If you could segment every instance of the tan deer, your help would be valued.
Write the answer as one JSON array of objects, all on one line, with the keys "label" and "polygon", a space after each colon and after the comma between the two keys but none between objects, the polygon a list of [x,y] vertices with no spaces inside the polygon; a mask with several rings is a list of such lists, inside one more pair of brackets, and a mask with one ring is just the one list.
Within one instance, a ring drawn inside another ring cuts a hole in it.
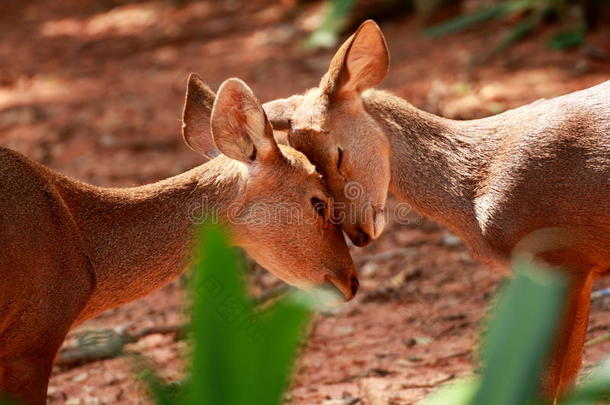
[{"label": "tan deer", "polygon": [[[443,224],[465,240],[477,257],[496,266],[507,267],[514,248],[528,235],[553,235],[554,241],[539,237],[538,257],[568,270],[571,277],[565,320],[543,385],[548,396],[557,397],[573,382],[580,367],[589,311],[589,298],[594,278],[610,271],[610,82],[557,98],[539,101],[489,118],[469,121],[454,121],[429,114],[386,92],[370,89],[385,78],[389,65],[389,56],[384,37],[375,22],[367,21],[337,51],[319,85],[303,94],[269,102],[264,107],[275,129],[287,130],[290,145],[303,152],[323,175],[338,208],[350,211],[343,215],[343,228],[355,244],[361,246],[378,237],[384,226],[384,207],[388,190],[421,213]],[[548,244],[543,252],[540,242]]]},{"label": "tan deer", "polygon": [[[65,177],[10,150],[0,148],[0,391],[25,404],[43,404],[53,360],[66,334],[71,327],[104,311],[143,296],[175,279],[187,265],[194,236],[193,213],[203,203],[224,222],[235,245],[242,246],[255,260],[288,283],[298,286],[320,285],[330,281],[350,300],[355,294],[358,284],[353,264],[340,228],[331,223],[331,203],[319,175],[303,154],[287,146],[278,146],[262,108],[249,88],[238,79],[230,79],[221,86],[218,97],[193,74],[189,79],[184,115],[184,136],[187,143],[200,154],[209,155],[214,145],[223,153],[208,162],[183,174],[151,185],[122,189],[99,188]],[[213,137],[209,136],[210,110]]]}]

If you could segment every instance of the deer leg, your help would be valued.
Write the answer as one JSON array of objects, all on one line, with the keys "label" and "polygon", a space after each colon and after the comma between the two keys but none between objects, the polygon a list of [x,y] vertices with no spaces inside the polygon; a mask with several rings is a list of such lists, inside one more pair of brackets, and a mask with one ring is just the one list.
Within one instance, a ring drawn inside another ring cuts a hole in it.
[{"label": "deer leg", "polygon": [[[44,405],[46,401],[47,387],[55,358],[80,308],[82,308],[81,302],[66,300],[63,313],[58,310],[50,314],[46,311],[46,316],[40,317],[40,310],[32,310],[24,313],[30,317],[22,316],[17,327],[0,335],[0,341],[12,342],[13,346],[9,347],[10,351],[0,358],[0,398],[3,394],[9,399],[20,405]],[[43,328],[35,328],[41,319],[49,323]],[[64,291],[66,297],[73,298],[68,291]],[[82,301],[79,296],[77,300]]]},{"label": "deer leg", "polygon": [[58,343],[55,348],[47,349],[47,350],[25,355],[12,359],[5,359],[0,361],[0,392],[10,400],[22,405],[44,405],[46,402],[47,387],[55,355],[59,347]]},{"label": "deer leg", "polygon": [[573,272],[570,280],[564,314],[557,339],[550,358],[542,383],[543,392],[546,397],[556,401],[575,381],[581,367],[590,309],[590,298],[595,272],[588,271],[586,272]]}]

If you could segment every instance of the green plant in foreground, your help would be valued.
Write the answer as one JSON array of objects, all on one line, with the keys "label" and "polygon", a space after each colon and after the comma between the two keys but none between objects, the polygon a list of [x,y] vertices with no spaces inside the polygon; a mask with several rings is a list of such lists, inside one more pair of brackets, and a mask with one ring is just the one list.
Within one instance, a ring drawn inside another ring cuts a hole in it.
[{"label": "green plant in foreground", "polygon": [[165,385],[148,370],[142,374],[158,404],[236,405],[257,404],[272,405],[281,403],[283,394],[289,381],[298,346],[301,341],[310,313],[308,309],[294,297],[280,300],[265,310],[257,311],[244,286],[242,266],[238,265],[235,253],[228,245],[223,232],[216,227],[207,227],[200,240],[198,252],[201,258],[195,265],[191,289],[192,305],[190,376],[185,383],[171,388]]},{"label": "green plant in foreground", "polygon": [[[516,277],[505,287],[493,312],[482,347],[483,368],[480,376],[447,385],[425,401],[423,405],[506,405],[545,404],[538,397],[538,384],[546,356],[551,346],[565,293],[565,281],[556,273],[541,269],[529,262],[517,261],[514,266]],[[562,405],[591,405],[604,401],[610,401],[610,361],[600,366],[585,385],[578,387],[561,402]]]},{"label": "green plant in foreground", "polygon": [[[141,373],[156,401],[159,405],[246,405],[280,405],[289,381],[297,349],[309,316],[309,310],[293,298],[281,300],[266,310],[256,311],[245,290],[241,268],[219,228],[211,227],[205,231],[199,245],[200,260],[196,264],[191,288],[192,302],[190,375],[184,383],[167,386],[149,370]],[[540,268],[527,261],[516,261],[514,267],[516,276],[502,290],[491,314],[480,352],[483,362],[481,375],[447,385],[424,401],[424,405],[544,405],[537,397],[538,381],[559,317],[565,292],[565,280],[555,273]],[[598,368],[584,385],[578,386],[560,405],[591,405],[610,400],[610,360]]]}]

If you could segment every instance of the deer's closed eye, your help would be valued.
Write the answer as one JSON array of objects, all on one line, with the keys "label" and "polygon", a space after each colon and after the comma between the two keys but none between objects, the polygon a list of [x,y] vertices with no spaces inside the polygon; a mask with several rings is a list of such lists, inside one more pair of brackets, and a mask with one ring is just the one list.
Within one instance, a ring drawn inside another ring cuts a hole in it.
[{"label": "deer's closed eye", "polygon": [[343,163],[344,156],[343,149],[340,147],[338,147],[337,167],[337,169],[340,173]]},{"label": "deer's closed eye", "polygon": [[327,210],[327,206],[326,202],[316,197],[312,197],[311,199],[311,203],[315,210],[318,215],[324,218]]}]

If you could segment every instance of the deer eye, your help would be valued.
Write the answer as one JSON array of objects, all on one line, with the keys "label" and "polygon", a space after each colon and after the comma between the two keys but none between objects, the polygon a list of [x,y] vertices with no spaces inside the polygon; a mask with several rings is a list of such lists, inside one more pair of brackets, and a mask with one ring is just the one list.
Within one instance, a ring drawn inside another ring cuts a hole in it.
[{"label": "deer eye", "polygon": [[342,148],[340,147],[338,147],[337,164],[337,169],[339,173],[339,174],[344,175],[342,168],[342,167],[344,163],[344,152]]},{"label": "deer eye", "polygon": [[326,213],[327,209],[327,205],[326,202],[316,197],[312,197],[311,199],[311,203],[314,208],[316,212],[319,216],[324,217]]},{"label": "deer eye", "polygon": [[343,163],[343,149],[340,147],[338,147],[337,167],[338,170],[340,170]]}]

